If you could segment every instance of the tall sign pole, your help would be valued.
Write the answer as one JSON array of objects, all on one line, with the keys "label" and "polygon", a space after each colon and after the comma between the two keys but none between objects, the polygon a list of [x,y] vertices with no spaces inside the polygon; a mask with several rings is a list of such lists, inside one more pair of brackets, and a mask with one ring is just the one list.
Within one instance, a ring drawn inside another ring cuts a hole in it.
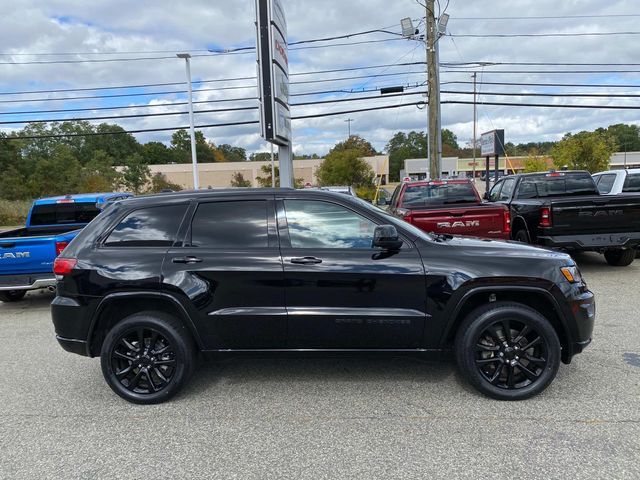
[{"label": "tall sign pole", "polygon": [[287,32],[287,27],[285,13],[280,0],[256,0],[257,54],[257,63],[259,88],[261,135],[269,142],[278,145],[278,152],[280,179],[280,187],[293,187],[293,169],[291,143],[291,118],[289,106],[289,82]]},{"label": "tall sign pole", "polygon": [[477,116],[476,93],[476,77],[477,75],[474,71],[473,76],[473,162],[472,166],[473,176],[473,181],[475,185],[476,169],[476,159],[477,125]]},{"label": "tall sign pole", "polygon": [[434,17],[435,0],[426,0],[426,33],[425,37],[426,45],[427,76],[428,86],[428,141],[429,175],[431,180],[439,177],[438,160],[438,129],[437,120],[438,116],[437,97],[437,76],[435,44],[437,38],[435,16]]}]

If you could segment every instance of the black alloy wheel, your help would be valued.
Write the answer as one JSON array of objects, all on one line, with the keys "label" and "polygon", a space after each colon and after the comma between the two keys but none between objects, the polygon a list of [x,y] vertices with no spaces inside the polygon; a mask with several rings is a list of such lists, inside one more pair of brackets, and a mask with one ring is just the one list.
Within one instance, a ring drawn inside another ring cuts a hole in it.
[{"label": "black alloy wheel", "polygon": [[473,386],[481,392],[491,397],[506,400],[519,400],[528,398],[542,392],[556,376],[560,361],[561,346],[557,335],[551,323],[537,311],[522,304],[507,302],[495,302],[475,310],[466,317],[459,329],[456,340],[456,358],[461,371]]},{"label": "black alloy wheel", "polygon": [[9,303],[10,302],[16,302],[24,298],[26,294],[26,290],[9,290],[7,291],[0,291],[0,301]]},{"label": "black alloy wheel", "polygon": [[107,334],[103,343],[101,353],[101,365],[105,379],[114,392],[130,402],[145,404],[161,403],[175,395],[186,383],[194,368],[196,351],[193,341],[182,323],[175,318],[161,312],[142,312],[128,317],[116,324]]}]

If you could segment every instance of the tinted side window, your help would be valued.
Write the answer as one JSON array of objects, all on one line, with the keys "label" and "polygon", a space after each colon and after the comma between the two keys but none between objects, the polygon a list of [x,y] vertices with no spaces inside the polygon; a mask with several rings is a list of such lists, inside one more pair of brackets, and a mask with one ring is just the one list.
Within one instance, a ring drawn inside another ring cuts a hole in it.
[{"label": "tinted side window", "polygon": [[633,174],[628,174],[625,180],[623,187],[623,192],[640,192],[640,173],[635,173]]},{"label": "tinted side window", "polygon": [[505,180],[499,196],[499,200],[504,201],[508,200],[510,198],[514,188],[515,184],[515,179],[511,178]]},{"label": "tinted side window", "polygon": [[104,244],[108,246],[172,246],[176,239],[176,234],[186,210],[187,205],[171,205],[146,208],[130,212],[113,230],[107,238]]},{"label": "tinted side window", "polygon": [[490,190],[489,197],[489,201],[494,202],[499,200],[499,196],[500,190],[504,182],[500,181]]},{"label": "tinted side window", "polygon": [[605,174],[601,175],[600,180],[597,184],[598,191],[602,194],[606,194],[610,193],[613,186],[616,178],[616,174]]},{"label": "tinted side window", "polygon": [[364,217],[342,206],[327,202],[310,200],[285,200],[286,216],[291,244],[292,248],[356,248],[367,249],[372,247],[373,235],[376,224]]},{"label": "tinted side window", "polygon": [[517,195],[519,199],[531,199],[537,197],[537,192],[536,185],[534,182],[524,181],[520,183]]},{"label": "tinted side window", "polygon": [[192,222],[192,237],[191,244],[195,247],[218,248],[255,248],[268,247],[267,208],[267,202],[263,200],[227,201],[203,203],[198,206]]}]

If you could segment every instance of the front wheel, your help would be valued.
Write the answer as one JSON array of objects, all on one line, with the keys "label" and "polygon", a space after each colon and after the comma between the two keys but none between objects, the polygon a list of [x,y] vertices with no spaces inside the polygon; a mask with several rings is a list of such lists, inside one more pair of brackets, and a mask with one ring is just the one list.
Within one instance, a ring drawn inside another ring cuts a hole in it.
[{"label": "front wheel", "polygon": [[480,392],[490,397],[502,400],[522,400],[533,396],[543,391],[555,377],[560,363],[561,346],[557,335],[551,323],[537,311],[519,303],[497,302],[472,311],[464,320],[457,333],[455,345],[457,363],[463,375]]},{"label": "front wheel", "polygon": [[115,325],[107,334],[101,349],[101,365],[104,378],[115,393],[130,402],[142,404],[153,404],[165,401],[174,395],[186,384],[195,364],[195,349],[192,339],[180,321],[175,318],[160,312],[142,312],[128,317]]},{"label": "front wheel", "polygon": [[627,266],[631,264],[634,260],[636,256],[636,251],[632,249],[628,249],[624,250],[621,249],[617,250],[608,250],[604,252],[604,257],[608,264],[614,266]]},{"label": "front wheel", "polygon": [[5,302],[16,302],[22,300],[26,294],[26,290],[12,290],[8,291],[0,291],[0,301]]}]

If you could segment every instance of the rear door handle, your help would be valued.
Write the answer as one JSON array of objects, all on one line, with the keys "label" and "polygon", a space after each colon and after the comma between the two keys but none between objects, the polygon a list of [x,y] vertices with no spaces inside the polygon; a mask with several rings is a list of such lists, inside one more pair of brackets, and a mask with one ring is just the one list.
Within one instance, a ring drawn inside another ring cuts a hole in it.
[{"label": "rear door handle", "polygon": [[290,262],[296,264],[301,264],[305,265],[310,264],[317,264],[322,263],[322,259],[315,257],[309,256],[305,256],[307,257],[295,257],[291,258]]},{"label": "rear door handle", "polygon": [[192,264],[197,263],[201,263],[203,260],[200,258],[192,256],[188,256],[186,257],[181,257],[173,258],[172,261],[173,263]]}]

